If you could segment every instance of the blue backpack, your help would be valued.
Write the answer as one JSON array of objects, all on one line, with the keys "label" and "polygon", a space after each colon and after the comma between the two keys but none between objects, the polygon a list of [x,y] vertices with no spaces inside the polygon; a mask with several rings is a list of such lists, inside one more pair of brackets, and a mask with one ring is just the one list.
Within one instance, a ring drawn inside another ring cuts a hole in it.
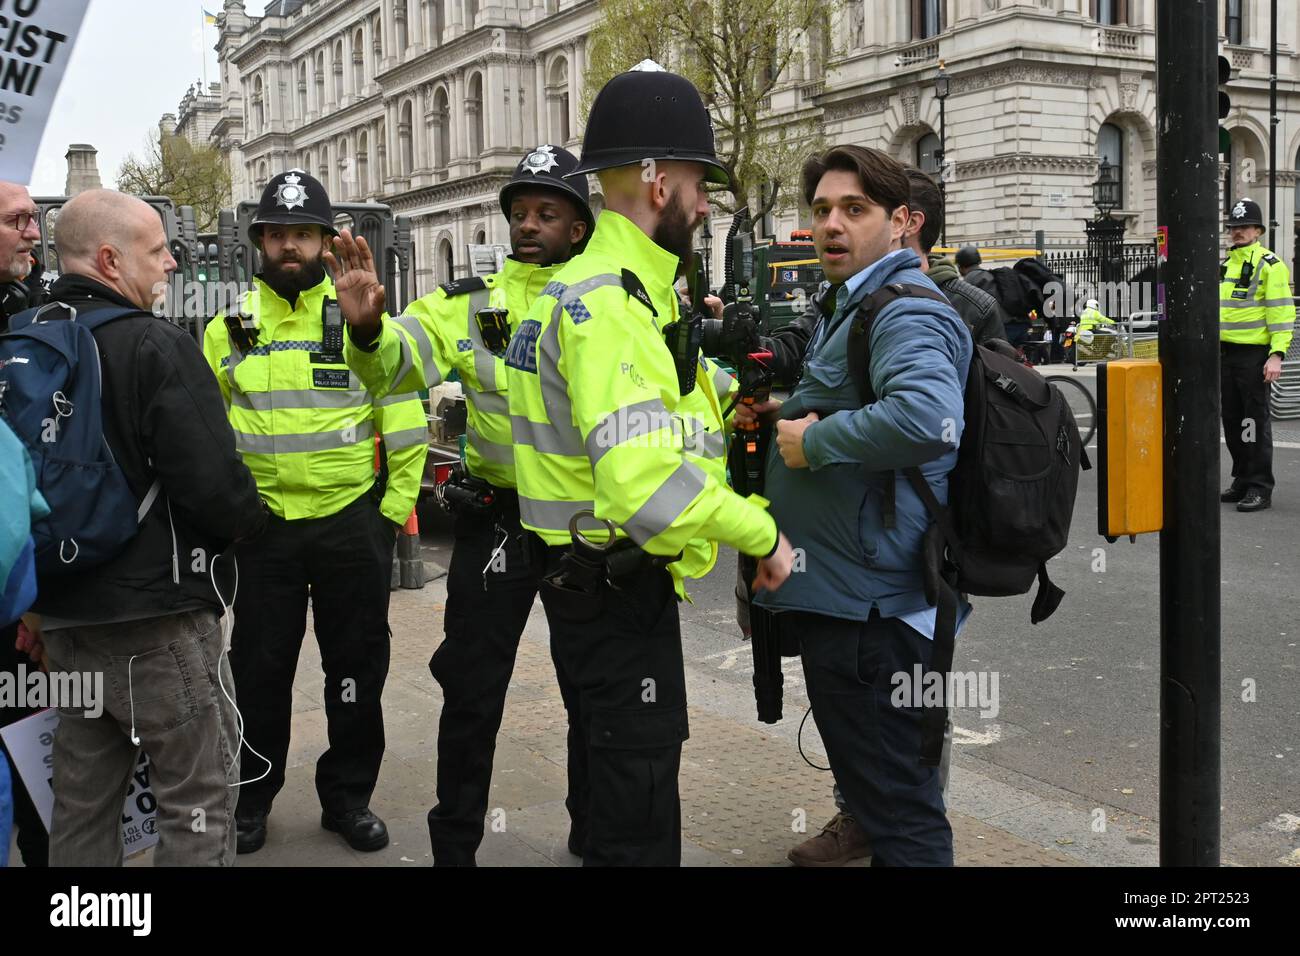
[{"label": "blue backpack", "polygon": [[162,486],[156,480],[142,502],[136,501],[102,433],[101,362],[92,331],[111,321],[141,313],[138,309],[110,306],[83,313],[69,305],[55,302],[12,316],[9,331],[0,336],[0,414],[28,449],[34,466],[37,486],[50,507],[50,515],[32,524],[37,572],[41,575],[75,573],[103,563],[118,555],[133,537]]}]

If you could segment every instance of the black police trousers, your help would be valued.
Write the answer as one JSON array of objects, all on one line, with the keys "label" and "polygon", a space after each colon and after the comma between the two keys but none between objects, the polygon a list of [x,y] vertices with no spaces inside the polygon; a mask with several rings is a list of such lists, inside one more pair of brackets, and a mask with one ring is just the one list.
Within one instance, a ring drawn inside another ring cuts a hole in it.
[{"label": "black police trousers", "polygon": [[[435,866],[472,865],[483,836],[496,742],[521,635],[539,589],[545,557],[535,536],[520,526],[517,494],[500,488],[496,492],[497,508],[485,513],[462,509],[455,518],[454,545],[447,580],[448,595],[444,618],[445,638],[430,659],[429,670],[442,688],[443,702],[438,731],[437,804],[427,816]],[[584,809],[569,801],[574,845],[580,845],[585,833]],[[585,790],[585,770],[581,752],[569,755],[569,774]]]},{"label": "black police trousers", "polygon": [[387,622],[392,555],[398,527],[382,515],[370,491],[331,516],[287,521],[272,515],[264,535],[236,548],[239,571],[231,661],[245,734],[240,763],[242,779],[237,815],[268,811],[284,784],[291,723],[293,682],[305,629],[309,596],[325,679],[324,697],[329,747],[316,762],[316,787],[323,810],[334,816],[369,806],[385,748],[381,697],[389,667],[390,633]]},{"label": "black police trousers", "polygon": [[1273,450],[1268,385],[1264,380],[1264,366],[1269,354],[1269,346],[1221,343],[1221,410],[1225,439],[1232,461],[1233,489],[1259,493],[1265,498],[1271,498],[1274,482],[1272,467]]},{"label": "black police trousers", "polygon": [[813,716],[824,743],[832,772],[848,808],[871,841],[873,866],[952,866],[953,840],[942,797],[938,768],[920,765],[922,710],[909,694],[896,707],[894,674],[905,674],[911,682],[916,664],[927,672],[933,644],[901,620],[881,617],[874,609],[865,623],[802,612],[780,613],[780,628],[800,635],[802,662]]},{"label": "black police trousers", "polygon": [[[685,679],[676,596],[668,570],[647,567],[589,595],[572,593],[543,582],[541,594],[550,627],[552,650],[569,719],[569,807],[585,808],[587,832],[582,854],[585,866],[631,865],[680,866],[681,822],[678,782],[682,743],[688,736]],[[554,572],[567,548],[552,547],[545,550],[547,573]],[[585,754],[585,782],[580,771]]]}]

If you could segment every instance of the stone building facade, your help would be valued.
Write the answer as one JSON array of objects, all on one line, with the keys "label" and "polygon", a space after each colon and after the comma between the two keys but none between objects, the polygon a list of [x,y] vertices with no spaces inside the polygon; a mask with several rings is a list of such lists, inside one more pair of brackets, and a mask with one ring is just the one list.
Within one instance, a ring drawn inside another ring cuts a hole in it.
[{"label": "stone building facade", "polygon": [[[221,82],[204,95],[189,92],[177,128],[201,130],[229,156],[235,199],[255,198],[268,178],[285,167],[301,166],[326,183],[334,200],[381,200],[414,220],[419,291],[468,272],[466,243],[507,241],[507,230],[495,197],[522,152],[542,141],[578,150],[587,36],[599,15],[597,0],[270,0],[262,17],[249,17],[241,0],[226,0],[218,23]],[[833,23],[829,56],[814,42],[771,95],[768,118],[817,116],[829,140],[877,146],[904,160],[933,168],[941,128],[934,80],[942,61],[951,80],[945,120],[950,244],[1031,245],[1041,229],[1048,246],[1082,246],[1084,221],[1094,217],[1091,188],[1103,155],[1120,170],[1121,208],[1130,238],[1148,238],[1155,232],[1155,0],[850,0]],[[1247,195],[1268,206],[1268,0],[1219,0],[1224,48],[1239,73],[1232,82],[1231,153],[1224,165],[1225,193],[1213,202]],[[1278,251],[1293,260],[1300,160],[1300,59],[1300,18],[1294,4],[1280,4]],[[795,201],[774,221],[778,238],[808,222],[802,203]],[[722,242],[713,242],[714,272],[721,271]],[[722,236],[728,221],[718,216],[712,230]]]}]

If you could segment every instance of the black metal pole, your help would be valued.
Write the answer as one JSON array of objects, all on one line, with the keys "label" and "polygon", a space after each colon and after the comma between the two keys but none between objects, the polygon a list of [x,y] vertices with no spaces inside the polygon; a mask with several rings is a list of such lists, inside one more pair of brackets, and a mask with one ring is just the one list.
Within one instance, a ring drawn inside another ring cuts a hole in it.
[{"label": "black metal pole", "polygon": [[1219,383],[1217,113],[1217,0],[1157,0],[1158,157],[1157,162],[1158,221],[1168,229],[1167,258],[1158,281],[1164,286],[1165,315],[1160,323],[1159,348],[1163,382],[1164,448],[1164,521],[1160,539],[1161,717],[1160,752],[1160,863],[1166,866],[1218,866],[1220,850],[1220,624]]},{"label": "black metal pole", "polygon": [[941,243],[946,249],[947,245],[946,234],[948,216],[947,201],[947,187],[946,132],[946,96],[939,97],[940,105],[940,133],[942,158],[940,168],[940,184],[943,218],[941,232]]},{"label": "black metal pole", "polygon": [[1270,119],[1269,144],[1269,250],[1276,249],[1276,229],[1278,222],[1276,203],[1277,169],[1277,131],[1280,120],[1278,112],[1278,19],[1277,0],[1271,0],[1270,57]]}]

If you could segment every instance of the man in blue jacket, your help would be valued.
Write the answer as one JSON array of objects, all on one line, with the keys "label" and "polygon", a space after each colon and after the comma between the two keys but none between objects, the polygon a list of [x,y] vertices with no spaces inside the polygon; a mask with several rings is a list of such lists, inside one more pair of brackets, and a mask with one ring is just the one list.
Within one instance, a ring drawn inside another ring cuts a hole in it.
[{"label": "man in blue jacket", "polygon": [[[842,145],[805,163],[803,193],[812,210],[814,242],[828,280],[841,285],[833,313],[813,333],[799,384],[777,414],[776,435],[766,466],[766,494],[778,526],[804,554],[804,571],[793,574],[779,591],[761,594],[758,603],[778,613],[779,626],[799,635],[809,698],[837,782],[849,809],[871,842],[874,865],[952,865],[952,840],[936,768],[921,765],[921,707],[893,705],[896,673],[911,681],[914,664],[929,670],[935,614],[924,598],[921,543],[930,518],[900,470],[918,465],[940,501],[945,502],[963,427],[963,393],[972,350],[970,334],[951,305],[920,298],[899,299],[879,312],[871,332],[869,376],[877,401],[864,407],[848,369],[848,321],[862,301],[885,284],[900,283],[934,289],[914,251],[902,248],[908,217],[909,182],[903,166],[877,150]],[[895,486],[895,522],[887,528],[882,504],[888,483]]]}]

